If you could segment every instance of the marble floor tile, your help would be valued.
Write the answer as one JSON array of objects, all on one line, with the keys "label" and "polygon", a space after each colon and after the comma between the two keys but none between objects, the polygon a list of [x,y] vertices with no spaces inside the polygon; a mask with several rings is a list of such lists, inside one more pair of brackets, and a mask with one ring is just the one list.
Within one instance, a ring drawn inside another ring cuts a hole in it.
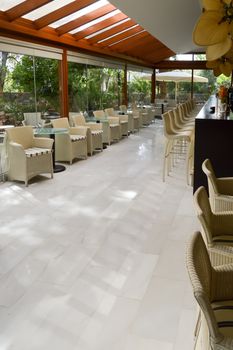
[{"label": "marble floor tile", "polygon": [[0,182],[0,350],[9,350],[175,350],[192,349],[193,333],[197,310],[191,287],[185,267],[185,253],[187,241],[193,232],[199,228],[192,202],[192,188],[186,185],[184,161],[178,162],[166,180],[162,183],[162,162],[164,141],[162,120],[156,120],[153,124],[128,137],[85,160],[75,161],[73,165],[66,164],[66,171],[55,174],[53,180],[43,175],[32,179],[28,187],[19,182]]},{"label": "marble floor tile", "polygon": [[[183,281],[160,278],[153,276],[142,301],[136,317],[132,325],[131,330],[133,333],[143,338],[155,339],[160,341],[174,344],[177,335],[179,322],[182,312],[182,304],[184,295],[185,285]],[[189,338],[189,334],[185,335]]]}]

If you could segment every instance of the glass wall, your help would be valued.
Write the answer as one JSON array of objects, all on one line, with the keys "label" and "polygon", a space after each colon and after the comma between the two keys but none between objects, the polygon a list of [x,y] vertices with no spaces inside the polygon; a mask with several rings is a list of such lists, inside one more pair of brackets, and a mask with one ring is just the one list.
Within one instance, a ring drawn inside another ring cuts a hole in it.
[{"label": "glass wall", "polygon": [[151,74],[147,74],[130,70],[129,69],[127,78],[128,84],[128,99],[129,105],[146,105],[150,104],[151,100]]},{"label": "glass wall", "polygon": [[122,75],[122,71],[118,69],[100,67],[86,64],[81,64],[72,62],[68,62],[68,78],[69,100],[69,108],[70,112],[86,111],[90,114],[93,110],[104,109],[110,107],[117,109],[121,103]]},{"label": "glass wall", "polygon": [[56,112],[59,114],[60,109],[59,86],[59,61],[54,59],[17,54],[6,52],[0,52],[0,110],[4,116],[2,122],[12,124],[20,124],[24,118],[23,113],[26,112],[40,112],[45,113]]}]

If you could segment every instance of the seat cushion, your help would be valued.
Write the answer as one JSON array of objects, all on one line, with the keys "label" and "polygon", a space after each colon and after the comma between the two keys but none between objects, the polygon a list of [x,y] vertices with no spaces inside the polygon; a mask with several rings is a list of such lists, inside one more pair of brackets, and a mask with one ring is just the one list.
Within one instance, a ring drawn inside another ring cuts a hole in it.
[{"label": "seat cushion", "polygon": [[104,132],[101,130],[92,130],[91,133],[94,137],[95,136],[102,134]]},{"label": "seat cushion", "polygon": [[213,242],[216,243],[221,244],[221,243],[225,245],[226,243],[226,245],[230,244],[228,245],[233,245],[233,235],[221,235],[213,237]]},{"label": "seat cushion", "polygon": [[86,137],[81,135],[70,135],[70,138],[72,142],[74,142],[84,140],[86,139]]},{"label": "seat cushion", "polygon": [[119,124],[110,124],[110,126],[109,124],[110,128],[117,127],[119,127]]},{"label": "seat cushion", "polygon": [[31,157],[38,156],[45,154],[51,153],[51,149],[42,148],[38,148],[34,147],[35,148],[28,148],[24,150],[27,157]]},{"label": "seat cushion", "polygon": [[213,308],[216,319],[219,329],[220,333],[221,333],[226,337],[228,337],[233,338],[233,300],[228,300],[230,301],[226,301],[216,302],[212,303],[212,308]]}]

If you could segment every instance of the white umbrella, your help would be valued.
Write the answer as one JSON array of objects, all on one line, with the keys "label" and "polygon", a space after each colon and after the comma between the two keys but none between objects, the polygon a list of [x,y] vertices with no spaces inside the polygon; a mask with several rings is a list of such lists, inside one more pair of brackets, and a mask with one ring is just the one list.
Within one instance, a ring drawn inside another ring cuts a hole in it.
[{"label": "white umbrella", "polygon": [[[177,99],[177,86],[179,82],[191,82],[192,80],[192,74],[189,73],[184,71],[170,71],[166,72],[156,73],[156,81],[173,82],[175,82],[175,99]],[[197,75],[193,75],[193,82],[206,83],[208,83],[208,78],[201,76]]]},{"label": "white umbrella", "polygon": [[[170,71],[166,72],[156,73],[156,79],[157,81],[176,82],[191,82],[192,76],[190,73],[182,71]],[[193,81],[196,82],[204,83],[208,83],[208,78],[197,75],[193,75]]]}]

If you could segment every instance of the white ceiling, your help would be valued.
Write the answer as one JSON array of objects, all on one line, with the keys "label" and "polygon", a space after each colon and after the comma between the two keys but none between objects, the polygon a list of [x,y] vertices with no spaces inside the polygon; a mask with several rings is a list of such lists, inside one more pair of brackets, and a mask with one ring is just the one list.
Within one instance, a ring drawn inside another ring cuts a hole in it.
[{"label": "white ceiling", "polygon": [[109,1],[124,13],[133,19],[169,48],[177,53],[186,53],[192,51],[200,51],[200,48],[194,45],[192,41],[192,32],[195,24],[201,12],[200,0],[111,0]]}]

